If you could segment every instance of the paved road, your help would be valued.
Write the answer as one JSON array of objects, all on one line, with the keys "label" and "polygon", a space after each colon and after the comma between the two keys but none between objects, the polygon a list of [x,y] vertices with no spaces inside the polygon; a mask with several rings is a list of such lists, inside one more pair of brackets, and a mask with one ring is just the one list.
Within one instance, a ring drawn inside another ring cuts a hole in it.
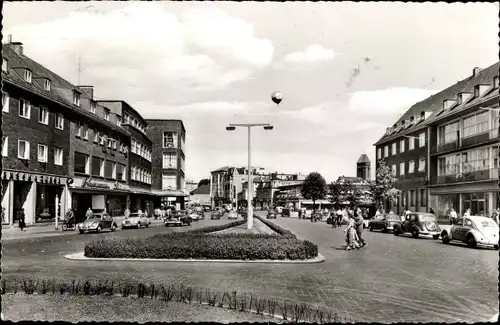
[{"label": "paved road", "polygon": [[[247,292],[275,299],[306,303],[339,311],[340,315],[367,321],[388,322],[454,322],[487,320],[498,312],[498,252],[493,250],[470,249],[459,245],[445,245],[431,239],[416,239],[388,234],[364,232],[369,245],[361,250],[347,252],[341,249],[344,242],[344,229],[334,229],[322,222],[314,223],[304,220],[280,218],[272,221],[291,230],[301,238],[306,238],[318,244],[321,252],[327,259],[325,263],[300,265],[175,263],[107,262],[86,262],[66,260],[62,255],[83,250],[84,242],[103,236],[144,236],[165,231],[180,231],[188,229],[158,227],[105,234],[12,240],[4,243],[2,266],[4,277],[36,276],[42,278],[123,280],[140,280],[157,283],[175,283],[227,291]],[[206,220],[194,223],[194,227],[229,222],[225,216],[222,220]]]}]

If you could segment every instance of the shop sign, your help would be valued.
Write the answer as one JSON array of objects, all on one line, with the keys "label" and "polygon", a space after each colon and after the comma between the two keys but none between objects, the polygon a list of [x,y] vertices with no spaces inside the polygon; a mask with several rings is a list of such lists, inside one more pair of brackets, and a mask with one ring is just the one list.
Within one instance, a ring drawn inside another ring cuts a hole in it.
[{"label": "shop sign", "polygon": [[109,189],[110,187],[109,185],[101,183],[98,183],[94,181],[89,177],[90,178],[86,178],[83,182],[82,187],[92,188],[96,188]]},{"label": "shop sign", "polygon": [[115,182],[114,185],[114,189],[117,190],[127,191],[130,190],[129,186],[122,184],[118,182]]}]

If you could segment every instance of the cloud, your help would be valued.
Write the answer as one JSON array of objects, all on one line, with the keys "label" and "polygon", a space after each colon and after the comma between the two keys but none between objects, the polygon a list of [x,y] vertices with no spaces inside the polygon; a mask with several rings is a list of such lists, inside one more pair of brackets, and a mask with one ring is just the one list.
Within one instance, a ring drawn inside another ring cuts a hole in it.
[{"label": "cloud", "polygon": [[182,15],[175,15],[166,11],[158,4],[136,2],[122,9],[106,13],[94,12],[73,12],[66,18],[30,25],[18,25],[7,28],[4,32],[12,34],[25,45],[25,53],[63,76],[76,83],[77,56],[81,56],[82,69],[81,82],[93,84],[104,98],[129,98],[129,94],[162,102],[188,97],[190,93],[213,91],[252,77],[254,73],[272,63],[274,52],[273,42],[256,35],[252,24],[218,9],[195,10]]},{"label": "cloud", "polygon": [[335,53],[333,50],[324,48],[322,46],[315,44],[316,45],[311,45],[306,48],[304,52],[295,52],[287,54],[284,58],[284,61],[290,63],[297,63],[301,64],[306,63],[311,63],[323,61],[327,61],[332,59],[335,57]]}]

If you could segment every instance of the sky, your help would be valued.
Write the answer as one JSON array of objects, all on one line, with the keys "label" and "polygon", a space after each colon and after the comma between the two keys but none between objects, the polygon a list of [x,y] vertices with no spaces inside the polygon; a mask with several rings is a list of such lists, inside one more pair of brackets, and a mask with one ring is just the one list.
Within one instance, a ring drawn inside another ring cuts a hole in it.
[{"label": "sky", "polygon": [[[271,132],[257,127],[252,130],[252,165],[264,167],[269,171],[307,174],[317,170],[330,182],[342,175],[355,177],[357,160],[364,152],[370,158],[374,175],[375,149],[373,145],[398,118],[413,104],[471,75],[473,67],[486,67],[498,61],[498,5],[489,3],[447,3],[259,2],[41,2],[4,2],[3,36],[12,34],[13,41],[23,42],[25,54],[75,84],[93,85],[96,99],[124,100],[146,118],[182,119],[186,129],[186,179],[195,181],[209,177],[211,171],[223,166],[247,166],[247,130],[240,128],[228,133],[225,128],[230,123],[270,123],[275,127]],[[272,102],[271,93],[282,92],[283,100],[279,106]]]}]

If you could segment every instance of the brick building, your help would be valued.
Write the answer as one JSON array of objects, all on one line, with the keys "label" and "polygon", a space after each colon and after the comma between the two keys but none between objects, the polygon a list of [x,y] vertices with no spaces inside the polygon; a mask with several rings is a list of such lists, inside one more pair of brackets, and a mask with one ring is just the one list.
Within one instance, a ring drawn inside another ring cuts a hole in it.
[{"label": "brick building", "polygon": [[157,145],[153,146],[151,163],[152,173],[152,191],[156,196],[156,204],[169,205],[174,204],[183,210],[187,194],[185,192],[185,149],[186,131],[183,122],[178,120],[147,119],[147,136]]},{"label": "brick building", "polygon": [[445,218],[451,208],[455,208],[460,215],[470,208],[473,214],[481,214],[490,215],[493,208],[499,206],[499,191],[497,183],[499,163],[498,106],[499,95],[498,86],[498,73],[500,62],[484,69],[474,68],[471,76],[412,106],[392,127],[388,127],[385,134],[376,144],[377,168],[381,158],[385,159],[398,179],[396,187],[403,191],[394,208],[389,202],[384,203],[386,208],[391,208],[400,214],[407,205],[413,211],[425,211],[432,208],[438,217]]}]

